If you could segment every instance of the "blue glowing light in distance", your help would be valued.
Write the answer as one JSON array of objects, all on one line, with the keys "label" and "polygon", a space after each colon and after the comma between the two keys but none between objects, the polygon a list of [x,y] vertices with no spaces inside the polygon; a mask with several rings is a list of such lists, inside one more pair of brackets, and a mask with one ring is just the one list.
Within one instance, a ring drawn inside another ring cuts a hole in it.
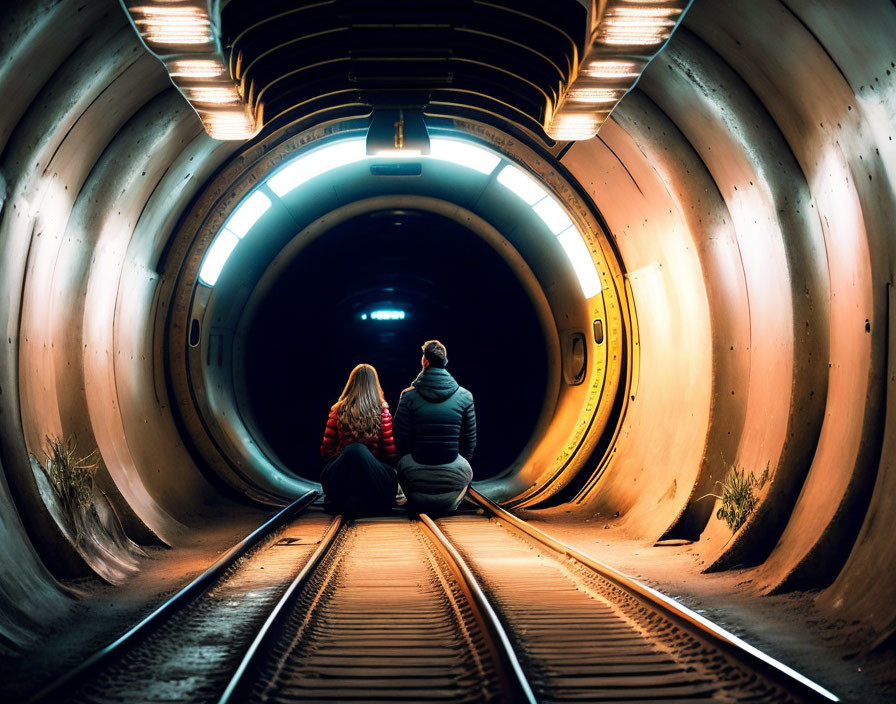
[{"label": "blue glowing light in distance", "polygon": [[369,319],[379,321],[388,321],[403,320],[407,317],[405,311],[401,310],[395,310],[385,309],[383,310],[374,310],[369,315],[365,313],[361,315],[361,319],[365,320]]}]

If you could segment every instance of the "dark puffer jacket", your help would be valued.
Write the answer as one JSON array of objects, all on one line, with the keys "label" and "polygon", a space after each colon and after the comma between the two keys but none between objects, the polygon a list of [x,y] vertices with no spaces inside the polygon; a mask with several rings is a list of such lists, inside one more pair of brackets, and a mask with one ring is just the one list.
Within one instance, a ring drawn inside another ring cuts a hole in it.
[{"label": "dark puffer jacket", "polygon": [[416,463],[423,464],[446,464],[454,461],[459,453],[470,461],[476,444],[476,418],[472,394],[458,384],[447,370],[430,366],[424,369],[410,387],[402,392],[394,418],[395,439],[399,456],[411,453]]}]

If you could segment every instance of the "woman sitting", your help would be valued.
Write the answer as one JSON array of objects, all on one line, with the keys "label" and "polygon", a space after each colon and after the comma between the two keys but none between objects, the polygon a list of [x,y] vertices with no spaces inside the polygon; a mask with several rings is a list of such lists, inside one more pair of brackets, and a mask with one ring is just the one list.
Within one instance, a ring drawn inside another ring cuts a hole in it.
[{"label": "woman sitting", "polygon": [[328,511],[349,516],[363,516],[386,512],[394,505],[397,486],[396,472],[388,463],[395,463],[396,453],[392,432],[392,418],[375,370],[370,364],[359,364],[352,371],[341,395],[330,411],[321,447],[321,456],[327,463],[321,473],[321,481],[325,494],[325,506]]}]

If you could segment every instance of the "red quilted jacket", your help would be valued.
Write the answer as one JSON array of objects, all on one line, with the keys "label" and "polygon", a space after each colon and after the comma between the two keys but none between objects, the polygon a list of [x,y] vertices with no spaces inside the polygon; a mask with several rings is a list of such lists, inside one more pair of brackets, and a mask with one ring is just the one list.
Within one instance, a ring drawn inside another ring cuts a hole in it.
[{"label": "red quilted jacket", "polygon": [[[323,458],[329,460],[334,458],[349,444],[357,440],[345,435],[338,425],[338,410],[335,406],[330,410],[320,451]],[[382,410],[379,437],[366,444],[374,456],[383,461],[390,461],[396,458],[396,450],[393,437],[392,416],[387,406],[383,406]]]}]

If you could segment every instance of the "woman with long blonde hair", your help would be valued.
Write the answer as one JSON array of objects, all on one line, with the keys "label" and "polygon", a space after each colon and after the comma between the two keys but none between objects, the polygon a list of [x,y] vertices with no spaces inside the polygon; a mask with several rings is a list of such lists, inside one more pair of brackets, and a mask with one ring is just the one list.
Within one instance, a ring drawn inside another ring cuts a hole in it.
[{"label": "woman with long blonde hair", "polygon": [[329,510],[355,516],[373,514],[386,511],[394,504],[397,482],[395,470],[390,466],[395,461],[396,453],[392,432],[392,418],[374,366],[359,363],[351,372],[342,394],[330,410],[321,447],[321,456],[327,463],[321,473],[321,483],[325,492],[325,505]]}]

